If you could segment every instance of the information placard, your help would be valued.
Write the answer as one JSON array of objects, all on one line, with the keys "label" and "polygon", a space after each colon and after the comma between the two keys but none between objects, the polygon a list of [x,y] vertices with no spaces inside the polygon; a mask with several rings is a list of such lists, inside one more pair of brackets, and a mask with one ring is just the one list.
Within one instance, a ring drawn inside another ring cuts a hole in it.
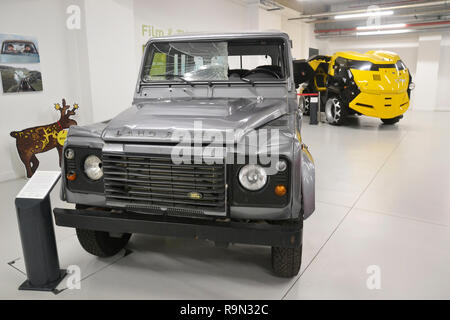
[{"label": "information placard", "polygon": [[42,199],[44,199],[52,189],[59,179],[61,174],[61,171],[36,171],[32,177],[21,190],[16,197],[17,198]]}]

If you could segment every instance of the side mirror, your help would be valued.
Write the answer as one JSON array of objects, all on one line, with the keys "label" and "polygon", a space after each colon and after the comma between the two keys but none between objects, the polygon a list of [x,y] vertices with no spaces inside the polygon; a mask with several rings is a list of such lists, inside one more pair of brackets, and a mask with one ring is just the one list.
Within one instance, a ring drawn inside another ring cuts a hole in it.
[{"label": "side mirror", "polygon": [[294,59],[293,64],[294,82],[297,89],[302,83],[307,82],[313,78],[314,76],[314,72],[312,68],[307,61],[308,60],[301,59],[303,60],[295,60]]}]

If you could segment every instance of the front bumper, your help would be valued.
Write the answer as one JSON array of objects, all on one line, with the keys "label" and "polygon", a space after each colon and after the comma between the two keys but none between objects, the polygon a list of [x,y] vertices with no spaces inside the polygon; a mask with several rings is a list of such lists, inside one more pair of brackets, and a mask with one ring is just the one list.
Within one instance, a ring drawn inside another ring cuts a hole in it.
[{"label": "front bumper", "polygon": [[379,118],[388,119],[400,116],[401,115],[406,112],[409,107],[410,101],[407,92],[399,93],[388,93],[378,94],[362,92],[350,102],[349,107],[354,110],[364,115]]},{"label": "front bumper", "polygon": [[230,221],[220,222],[213,220],[166,216],[127,212],[121,213],[112,213],[107,211],[93,210],[79,210],[54,208],[55,224],[61,226],[116,233],[136,233],[185,238],[205,239],[213,241],[282,247],[299,247],[302,243],[302,220],[288,224],[251,223]]}]

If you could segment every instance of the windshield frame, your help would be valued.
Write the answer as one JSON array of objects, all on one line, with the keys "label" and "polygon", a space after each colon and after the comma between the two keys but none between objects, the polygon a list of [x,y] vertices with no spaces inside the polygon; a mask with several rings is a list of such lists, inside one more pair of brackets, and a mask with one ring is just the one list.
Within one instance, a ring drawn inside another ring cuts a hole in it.
[{"label": "windshield frame", "polygon": [[[190,39],[188,38],[168,40],[151,39],[146,45],[142,59],[138,82],[139,86],[143,86],[180,85],[188,86],[201,85],[242,85],[271,84],[287,84],[291,73],[291,69],[289,66],[289,44],[284,37],[271,36],[259,37],[244,37],[239,39],[227,38],[210,38]],[[144,71],[147,57],[154,50],[153,45],[161,43],[190,42],[214,42],[247,41],[254,41],[268,40],[267,41],[275,40],[280,42],[282,52],[280,56],[283,58],[282,65],[284,76],[284,78],[267,80],[263,79],[252,79],[252,81],[239,80],[237,81],[232,79],[224,80],[194,80],[184,81],[176,78],[165,80],[156,80],[148,81],[144,80],[145,75]]]}]

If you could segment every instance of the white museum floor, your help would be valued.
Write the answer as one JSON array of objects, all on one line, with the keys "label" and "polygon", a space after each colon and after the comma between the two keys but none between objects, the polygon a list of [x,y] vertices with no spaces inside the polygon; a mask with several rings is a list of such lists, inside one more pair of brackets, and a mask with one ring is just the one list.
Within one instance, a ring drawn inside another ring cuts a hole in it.
[{"label": "white museum floor", "polygon": [[[299,276],[293,279],[281,279],[272,275],[270,269],[270,247],[233,245],[226,249],[214,247],[212,242],[134,235],[128,247],[133,252],[125,257],[122,253],[111,259],[99,259],[84,252],[71,229],[56,227],[61,267],[79,265],[82,273],[81,289],[64,290],[66,284],[62,282],[60,294],[18,291],[17,287],[25,280],[24,269],[13,199],[24,184],[24,179],[0,183],[3,206],[0,215],[0,299],[106,299],[110,298],[127,299],[345,299],[381,299],[450,298],[450,112],[408,112],[398,125],[384,127],[379,120],[365,117],[352,119],[350,126],[336,127],[325,124],[314,126],[304,123],[303,138],[316,160],[316,212],[304,224],[303,264]],[[371,265],[379,266],[381,273],[381,289],[369,290],[366,284],[368,278],[367,269]],[[52,194],[53,206],[60,206],[57,187]]]}]

